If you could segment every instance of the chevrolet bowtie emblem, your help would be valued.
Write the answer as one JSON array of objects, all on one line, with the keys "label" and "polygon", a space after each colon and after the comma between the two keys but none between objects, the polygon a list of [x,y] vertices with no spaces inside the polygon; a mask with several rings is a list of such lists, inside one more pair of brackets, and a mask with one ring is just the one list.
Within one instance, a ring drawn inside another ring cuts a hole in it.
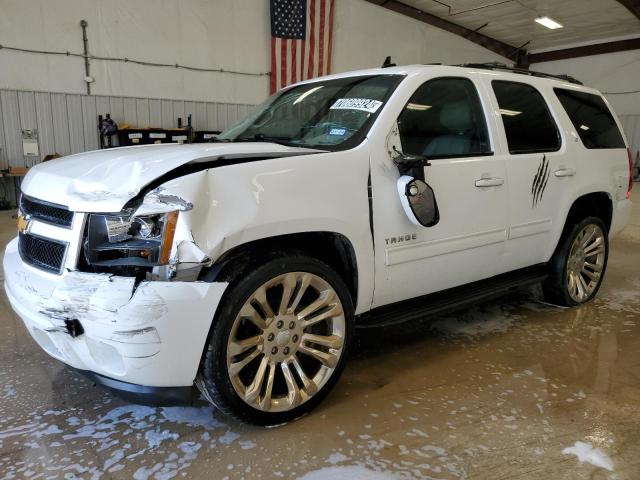
[{"label": "chevrolet bowtie emblem", "polygon": [[23,234],[28,233],[31,223],[31,217],[28,215],[19,214],[18,217],[18,229],[19,233]]}]

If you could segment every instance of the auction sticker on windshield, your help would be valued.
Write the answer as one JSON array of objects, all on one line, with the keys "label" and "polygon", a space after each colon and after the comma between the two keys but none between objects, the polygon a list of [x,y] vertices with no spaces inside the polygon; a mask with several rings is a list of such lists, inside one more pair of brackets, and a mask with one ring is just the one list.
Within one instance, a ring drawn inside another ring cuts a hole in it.
[{"label": "auction sticker on windshield", "polygon": [[377,100],[362,98],[343,98],[336,101],[330,108],[331,110],[340,109],[355,110],[364,111],[370,113],[375,113],[379,109],[383,102]]}]

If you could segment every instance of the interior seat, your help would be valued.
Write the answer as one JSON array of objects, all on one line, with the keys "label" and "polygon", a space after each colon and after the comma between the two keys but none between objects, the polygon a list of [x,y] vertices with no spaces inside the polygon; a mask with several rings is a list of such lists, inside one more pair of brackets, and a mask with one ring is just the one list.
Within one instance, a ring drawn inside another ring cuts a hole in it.
[{"label": "interior seat", "polygon": [[473,137],[473,124],[471,108],[467,100],[443,105],[440,114],[440,121],[441,125],[448,129],[450,133],[436,137],[428,144],[422,155],[428,156],[466,154],[471,152]]}]

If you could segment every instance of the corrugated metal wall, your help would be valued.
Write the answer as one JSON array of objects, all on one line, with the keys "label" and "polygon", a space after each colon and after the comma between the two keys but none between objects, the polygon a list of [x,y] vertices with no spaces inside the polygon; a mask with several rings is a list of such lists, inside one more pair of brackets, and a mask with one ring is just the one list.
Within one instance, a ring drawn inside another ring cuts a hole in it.
[{"label": "corrugated metal wall", "polygon": [[640,149],[640,115],[623,115],[619,117],[626,135],[629,145],[636,154]]},{"label": "corrugated metal wall", "polygon": [[23,156],[21,130],[26,129],[37,129],[40,157],[53,153],[64,155],[97,149],[99,145],[97,125],[99,115],[109,114],[120,125],[126,124],[139,128],[147,127],[168,128],[177,127],[177,118],[181,116],[185,125],[188,114],[192,115],[193,128],[197,130],[222,130],[247,114],[252,107],[248,105],[142,98],[103,96],[8,90],[0,90],[0,170],[12,166],[31,166],[32,160]]},{"label": "corrugated metal wall", "polygon": [[640,115],[624,115],[619,117],[626,135],[629,146],[631,147],[633,159],[636,168],[635,173],[635,179],[636,181],[640,180]]}]

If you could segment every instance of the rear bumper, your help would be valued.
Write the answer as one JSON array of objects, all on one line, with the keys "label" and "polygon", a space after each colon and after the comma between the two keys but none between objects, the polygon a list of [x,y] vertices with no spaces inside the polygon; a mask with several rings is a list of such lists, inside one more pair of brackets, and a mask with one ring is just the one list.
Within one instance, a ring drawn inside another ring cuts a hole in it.
[{"label": "rear bumper", "polygon": [[[17,249],[17,238],[7,245],[4,258],[5,290],[11,304],[36,342],[51,356],[79,370],[92,372],[116,382],[147,387],[191,387],[195,378],[212,320],[219,302],[226,288],[227,283],[143,281],[136,287],[132,278],[109,275],[67,271],[60,275],[51,274],[34,268],[22,262]],[[83,333],[75,337],[70,334],[66,324],[75,319],[82,325]]]}]

